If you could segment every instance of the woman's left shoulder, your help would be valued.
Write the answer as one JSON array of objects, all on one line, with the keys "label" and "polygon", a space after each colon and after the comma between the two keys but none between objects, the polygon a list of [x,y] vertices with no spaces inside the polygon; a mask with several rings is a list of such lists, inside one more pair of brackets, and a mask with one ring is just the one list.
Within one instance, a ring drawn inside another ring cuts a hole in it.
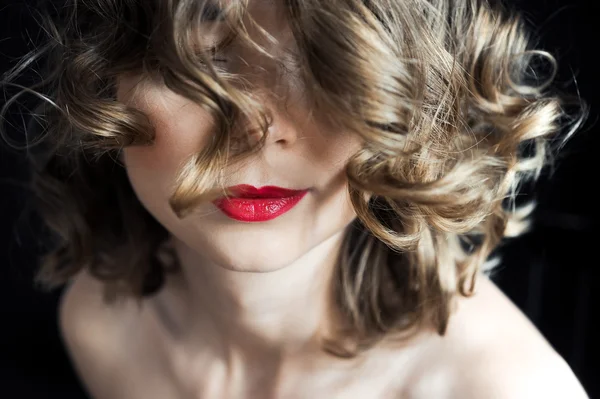
[{"label": "woman's left shoulder", "polygon": [[505,296],[495,284],[482,274],[478,279],[475,294],[468,298],[459,298],[456,311],[450,321],[446,336],[440,339],[439,344],[442,349],[438,354],[445,354],[445,367],[450,368],[451,379],[449,397],[513,399],[524,398],[564,399],[583,399],[588,398],[583,388],[566,362],[553,348],[526,316]]}]

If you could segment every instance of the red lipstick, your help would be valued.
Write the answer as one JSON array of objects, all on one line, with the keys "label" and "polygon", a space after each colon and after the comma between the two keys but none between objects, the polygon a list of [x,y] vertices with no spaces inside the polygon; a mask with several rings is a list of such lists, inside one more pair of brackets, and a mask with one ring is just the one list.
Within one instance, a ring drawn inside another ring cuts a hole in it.
[{"label": "red lipstick", "polygon": [[228,188],[232,191],[233,196],[229,198],[222,198],[218,199],[213,202],[221,211],[231,218],[237,220],[247,222],[259,222],[271,220],[285,213],[293,208],[308,192],[308,190],[292,190],[274,186],[265,186],[261,188],[257,188],[249,185],[239,185]]}]

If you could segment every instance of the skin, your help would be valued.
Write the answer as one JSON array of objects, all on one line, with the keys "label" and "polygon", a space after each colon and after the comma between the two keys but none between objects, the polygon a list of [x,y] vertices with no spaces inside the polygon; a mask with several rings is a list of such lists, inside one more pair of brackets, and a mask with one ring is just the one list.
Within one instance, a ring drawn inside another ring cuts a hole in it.
[{"label": "skin", "polygon": [[[62,333],[79,375],[93,397],[110,399],[195,398],[401,398],[521,398],[585,398],[585,393],[567,366],[529,322],[491,282],[482,276],[476,297],[460,300],[445,338],[424,330],[402,345],[382,344],[354,361],[325,356],[317,340],[321,326],[334,319],[330,304],[332,273],[345,229],[356,216],[349,201],[343,169],[348,158],[361,147],[358,139],[344,131],[332,131],[314,120],[302,94],[302,85],[292,71],[274,83],[274,66],[255,54],[243,54],[249,65],[261,65],[261,71],[239,66],[241,73],[252,74],[253,81],[263,88],[262,97],[275,116],[263,152],[241,165],[233,165],[225,171],[227,185],[250,184],[255,186],[272,185],[295,189],[307,187],[310,191],[294,209],[272,221],[257,223],[244,223],[230,219],[211,204],[203,204],[194,215],[179,220],[167,205],[170,191],[180,163],[207,144],[214,129],[208,115],[201,107],[159,85],[139,82],[136,76],[123,77],[119,83],[118,99],[146,113],[157,128],[153,146],[125,148],[123,158],[132,186],[142,203],[172,234],[172,243],[181,261],[182,271],[170,277],[158,295],[143,300],[140,307],[129,300],[112,306],[101,301],[101,284],[84,271],[74,279],[62,298],[60,322]],[[250,12],[281,44],[268,49],[276,54],[292,44],[289,29],[269,2],[251,2]],[[277,100],[285,91],[287,102]]]}]

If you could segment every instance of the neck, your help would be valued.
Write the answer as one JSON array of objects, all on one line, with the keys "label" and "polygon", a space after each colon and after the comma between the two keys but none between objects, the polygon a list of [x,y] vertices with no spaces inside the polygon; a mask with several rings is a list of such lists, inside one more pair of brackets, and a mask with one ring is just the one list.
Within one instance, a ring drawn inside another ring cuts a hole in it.
[{"label": "neck", "polygon": [[319,339],[328,321],[332,321],[332,280],[337,259],[344,235],[342,231],[323,242],[290,265],[278,270],[264,273],[236,271],[222,265],[214,264],[180,241],[173,241],[181,266],[181,273],[175,276],[172,285],[179,309],[165,312],[176,314],[178,328],[181,335],[190,340],[198,339],[204,342],[211,342],[224,350],[223,355],[230,359],[240,357],[250,359],[271,356],[278,358],[291,357],[320,351]]}]

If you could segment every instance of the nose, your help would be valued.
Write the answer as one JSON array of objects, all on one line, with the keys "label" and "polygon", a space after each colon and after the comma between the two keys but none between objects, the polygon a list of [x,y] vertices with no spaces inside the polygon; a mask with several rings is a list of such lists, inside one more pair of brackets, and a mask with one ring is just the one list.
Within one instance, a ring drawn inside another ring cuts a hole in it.
[{"label": "nose", "polygon": [[[310,104],[306,97],[306,88],[298,71],[289,61],[281,57],[274,60],[258,56],[249,59],[253,62],[243,66],[240,71],[251,83],[252,96],[263,106],[268,115],[269,125],[265,142],[265,146],[269,147],[288,148],[292,147],[303,134],[303,131],[312,126]],[[261,132],[256,132],[250,140],[258,140]]]},{"label": "nose", "polygon": [[260,98],[269,114],[269,125],[265,142],[265,147],[276,147],[280,149],[287,149],[293,147],[303,133],[302,132],[305,127],[308,117],[300,105],[295,102],[288,96],[276,99],[271,94],[268,99]]},{"label": "nose", "polygon": [[272,118],[267,133],[266,145],[271,146],[276,145],[280,147],[290,147],[294,145],[298,139],[299,133],[298,129],[300,128],[287,111],[283,111],[277,110],[276,112],[272,112]]}]

